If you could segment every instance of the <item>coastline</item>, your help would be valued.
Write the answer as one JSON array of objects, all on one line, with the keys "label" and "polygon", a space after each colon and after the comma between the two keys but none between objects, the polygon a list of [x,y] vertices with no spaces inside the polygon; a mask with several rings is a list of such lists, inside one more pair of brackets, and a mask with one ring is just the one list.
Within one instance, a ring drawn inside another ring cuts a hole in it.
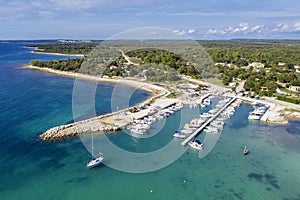
[{"label": "coastline", "polygon": [[34,54],[42,54],[49,55],[64,56],[74,56],[83,57],[86,55],[82,54],[71,54],[55,53],[45,52],[39,51],[37,50],[41,50],[37,47],[26,47],[26,46],[23,48],[29,48],[33,49],[32,48],[34,49],[29,53]]},{"label": "coastline", "polygon": [[29,64],[27,65],[22,66],[19,68],[27,68],[40,71],[43,72],[54,74],[61,76],[64,76],[77,79],[92,81],[97,82],[104,82],[116,84],[121,84],[126,85],[144,90],[145,90],[154,94],[164,92],[168,93],[169,91],[166,89],[162,87],[148,83],[131,80],[120,79],[104,78],[94,76],[80,73],[63,71],[49,68],[45,68],[37,67]]},{"label": "coastline", "polygon": [[[111,133],[121,129],[132,121],[137,116],[129,115],[120,121],[115,120],[117,115],[127,112],[134,106],[114,112],[84,120],[51,128],[39,136],[43,140],[55,140],[62,139],[83,134],[100,133]],[[159,100],[168,101],[162,98],[171,93],[164,87],[158,86],[150,83],[119,78],[102,78],[90,75],[79,73],[57,70],[49,68],[41,68],[28,64],[20,67],[23,68],[27,68],[66,77],[97,82],[103,82],[126,85],[144,90],[152,93],[152,95],[147,99],[137,104],[136,106],[148,104],[154,100]],[[246,102],[255,102],[270,106],[267,112],[261,117],[260,121],[272,124],[287,124],[289,120],[300,120],[300,115],[299,106],[293,106],[299,109],[292,109],[293,105],[273,99],[263,99],[259,100],[233,95],[225,95],[225,96],[238,98]],[[221,91],[225,90],[227,89],[219,86],[214,89],[214,85],[211,90],[217,95],[221,95]]]},{"label": "coastline", "polygon": [[84,55],[82,54],[66,54],[58,53],[54,53],[42,52],[32,51],[29,53],[36,54],[44,54],[49,55],[64,56],[73,56],[84,57]]}]

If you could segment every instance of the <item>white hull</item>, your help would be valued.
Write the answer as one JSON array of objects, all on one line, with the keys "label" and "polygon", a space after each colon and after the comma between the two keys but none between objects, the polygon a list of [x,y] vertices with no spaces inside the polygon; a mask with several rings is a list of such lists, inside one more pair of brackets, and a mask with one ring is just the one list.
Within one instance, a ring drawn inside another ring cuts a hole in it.
[{"label": "white hull", "polygon": [[174,136],[172,137],[183,139],[186,137],[185,135],[177,133],[176,133],[172,135]]},{"label": "white hull", "polygon": [[88,168],[92,168],[97,166],[101,164],[102,164],[102,162],[104,158],[101,156],[99,156],[99,157],[92,160],[88,163],[86,167]]},{"label": "white hull", "polygon": [[195,141],[192,141],[188,143],[191,148],[198,150],[202,150],[203,146],[200,142],[200,144]]}]

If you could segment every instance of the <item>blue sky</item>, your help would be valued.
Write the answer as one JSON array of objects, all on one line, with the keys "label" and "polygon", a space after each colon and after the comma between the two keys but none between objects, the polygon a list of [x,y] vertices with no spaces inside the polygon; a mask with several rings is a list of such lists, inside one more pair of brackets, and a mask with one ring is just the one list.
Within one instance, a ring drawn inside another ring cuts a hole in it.
[{"label": "blue sky", "polygon": [[195,39],[232,39],[236,38],[289,39],[300,39],[300,0],[180,0],[0,0],[0,40],[10,39],[105,39],[120,32],[135,28],[150,27],[158,27],[172,29],[177,34],[183,34]]}]

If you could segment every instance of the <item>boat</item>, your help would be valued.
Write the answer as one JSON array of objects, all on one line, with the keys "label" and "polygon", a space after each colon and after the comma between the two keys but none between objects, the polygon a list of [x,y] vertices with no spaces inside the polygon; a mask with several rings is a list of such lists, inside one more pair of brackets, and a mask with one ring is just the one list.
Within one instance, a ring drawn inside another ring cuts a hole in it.
[{"label": "boat", "polygon": [[87,163],[86,167],[90,169],[91,168],[93,168],[101,164],[102,164],[102,162],[104,158],[102,154],[101,153],[98,157],[94,158],[94,157],[93,153],[94,155],[93,148],[94,150],[93,141],[93,135],[92,138],[92,157],[95,159],[93,159],[88,163]]},{"label": "boat", "polygon": [[200,114],[200,117],[203,118],[207,118],[211,117],[211,114],[207,113],[204,113]]},{"label": "boat", "polygon": [[257,120],[259,120],[261,116],[261,113],[260,113],[253,111],[252,113],[251,111],[248,117],[248,119]]},{"label": "boat", "polygon": [[193,130],[187,129],[183,129],[182,128],[181,133],[188,134],[190,134],[194,132]]},{"label": "boat", "polygon": [[173,137],[183,139],[186,137],[183,133],[182,135],[179,131],[176,131],[173,135]]},{"label": "boat", "polygon": [[223,128],[224,124],[225,124],[224,121],[214,120],[216,121],[211,122],[210,125],[213,125],[211,126],[215,127],[219,129]]},{"label": "boat", "polygon": [[207,106],[210,106],[211,102],[212,101],[208,98],[206,98],[205,100],[204,98],[203,104]]},{"label": "boat", "polygon": [[191,141],[188,143],[191,148],[198,150],[202,150],[203,148],[203,144],[198,140],[194,140],[192,141]]},{"label": "boat", "polygon": [[247,148],[245,144],[243,151],[243,155],[247,155],[249,152],[249,150]]},{"label": "boat", "polygon": [[218,129],[216,127],[208,126],[203,130],[203,131],[207,133],[218,133]]}]

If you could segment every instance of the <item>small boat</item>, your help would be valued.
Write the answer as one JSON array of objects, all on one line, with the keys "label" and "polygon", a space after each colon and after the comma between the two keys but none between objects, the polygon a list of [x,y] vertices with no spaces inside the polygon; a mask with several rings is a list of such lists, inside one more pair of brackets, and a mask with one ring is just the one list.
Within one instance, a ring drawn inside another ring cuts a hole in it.
[{"label": "small boat", "polygon": [[252,113],[251,111],[248,117],[248,119],[257,120],[259,120],[261,116],[261,114],[257,112],[253,111]]},{"label": "small boat", "polygon": [[[93,159],[88,163],[87,163],[86,167],[90,169],[91,168],[95,167],[101,164],[104,158],[102,154],[99,155],[99,156]],[[93,153],[94,155],[93,148],[94,150],[93,141],[93,135],[92,138],[92,157],[94,157]]]},{"label": "small boat", "polygon": [[183,129],[182,128],[181,133],[188,134],[190,134],[194,132],[193,130],[187,129]]},{"label": "small boat", "polygon": [[183,139],[187,136],[186,135],[182,134],[178,131],[176,131],[173,135],[173,137]]},{"label": "small boat", "polygon": [[88,163],[86,167],[88,168],[92,168],[97,166],[101,164],[104,158],[101,154],[100,156],[92,160]]},{"label": "small boat", "polygon": [[194,140],[192,141],[191,141],[188,143],[191,148],[198,150],[202,150],[203,146],[203,144],[198,140]]},{"label": "small boat", "polygon": [[208,118],[212,116],[208,113],[203,113],[199,115],[201,116],[199,117],[204,118]]},{"label": "small boat", "polygon": [[245,144],[243,151],[243,155],[247,155],[249,152],[249,150],[247,148]]},{"label": "small boat", "polygon": [[207,106],[210,106],[211,102],[212,101],[208,98],[206,98],[205,100],[204,98],[203,104]]}]

